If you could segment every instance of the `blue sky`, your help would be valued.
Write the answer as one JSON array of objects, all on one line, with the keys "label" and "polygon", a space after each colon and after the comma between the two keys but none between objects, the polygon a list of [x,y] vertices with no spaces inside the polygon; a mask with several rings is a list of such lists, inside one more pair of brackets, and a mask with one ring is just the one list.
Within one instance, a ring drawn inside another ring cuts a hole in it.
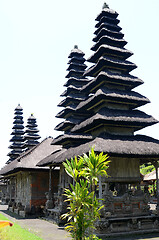
[{"label": "blue sky", "polygon": [[[93,44],[92,40],[95,29],[95,18],[101,11],[104,1],[98,0],[83,0],[79,1],[73,0],[62,1],[46,0],[6,0],[0,2],[0,79],[1,83],[0,106],[1,113],[0,128],[0,167],[2,167],[8,158],[6,156],[9,151],[8,147],[13,124],[14,110],[16,106],[20,103],[23,108],[25,126],[29,115],[33,113],[36,118],[42,139],[48,136],[57,136],[60,132],[54,131],[54,127],[62,120],[56,119],[55,116],[61,109],[56,106],[61,100],[60,95],[64,90],[63,84],[66,82],[66,71],[69,53],[76,43],[85,54],[86,59],[92,54],[90,50]],[[135,0],[131,1],[123,0],[107,0],[109,7],[117,11],[119,14],[120,25],[125,36],[125,40],[129,43],[125,46],[135,54],[129,59],[139,67],[131,73],[137,76],[143,80],[144,84],[134,90],[149,98],[151,102],[141,109],[159,120],[159,96],[158,92],[159,87],[158,64],[159,48],[158,44],[159,40],[159,32],[158,28],[159,20],[159,13],[158,15],[159,4],[159,0]],[[141,133],[151,136],[155,138],[159,138],[159,123],[153,126],[143,129]]]}]

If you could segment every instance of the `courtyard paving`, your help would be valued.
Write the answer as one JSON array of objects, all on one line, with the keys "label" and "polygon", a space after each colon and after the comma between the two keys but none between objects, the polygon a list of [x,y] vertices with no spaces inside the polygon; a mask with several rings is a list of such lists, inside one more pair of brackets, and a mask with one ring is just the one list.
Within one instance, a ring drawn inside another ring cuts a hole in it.
[{"label": "courtyard paving", "polygon": [[18,224],[22,227],[28,230],[33,233],[34,233],[40,237],[45,240],[71,240],[71,238],[69,237],[67,232],[62,228],[54,224],[44,220],[36,218],[22,218],[15,214],[8,211],[7,210],[7,206],[5,205],[0,205],[0,212],[13,222]]},{"label": "courtyard paving", "polygon": [[[68,234],[63,228],[59,227],[56,225],[45,220],[40,219],[36,218],[25,218],[25,219],[13,213],[11,213],[8,211],[7,210],[7,206],[5,205],[0,205],[0,212],[13,222],[18,224],[22,227],[34,233],[40,237],[44,240],[71,240],[71,239],[68,235]],[[159,233],[155,233],[157,234],[146,234],[135,236],[128,236],[116,237],[106,238],[102,240],[137,240],[141,239],[146,240],[159,240]]]}]

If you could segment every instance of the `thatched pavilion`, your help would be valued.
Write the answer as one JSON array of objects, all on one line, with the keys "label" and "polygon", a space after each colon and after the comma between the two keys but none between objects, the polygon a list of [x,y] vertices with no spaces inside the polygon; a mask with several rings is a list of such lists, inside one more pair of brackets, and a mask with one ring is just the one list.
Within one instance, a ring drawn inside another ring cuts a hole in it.
[{"label": "thatched pavilion", "polygon": [[154,164],[156,168],[159,156],[159,141],[150,137],[142,135],[137,135],[136,131],[159,122],[151,116],[138,109],[139,107],[149,103],[148,99],[132,89],[144,83],[143,81],[129,73],[138,66],[126,59],[133,54],[125,48],[126,42],[119,26],[118,13],[110,8],[105,4],[101,12],[96,19],[97,20],[95,35],[93,39],[95,43],[91,49],[95,52],[88,60],[93,65],[85,71],[84,76],[89,76],[89,82],[78,89],[80,95],[85,97],[85,99],[81,99],[78,105],[74,108],[67,107],[57,115],[66,119],[66,116],[76,116],[76,122],[63,135],[56,138],[51,144],[59,144],[63,145],[63,149],[57,153],[51,155],[37,164],[40,166],[60,166],[59,192],[56,196],[57,201],[55,207],[52,211],[53,218],[57,221],[65,207],[62,198],[63,189],[68,186],[70,180],[64,171],[62,166],[62,162],[73,157],[84,153],[88,153],[92,146],[96,152],[101,152],[108,153],[111,161],[108,173],[110,177],[106,178],[101,178],[99,185],[99,197],[103,199],[104,208],[101,214],[101,219],[96,226],[98,234],[105,235],[140,232],[145,232],[158,231],[159,228],[158,215],[153,215],[149,208],[149,194],[140,189],[141,176],[140,175],[140,165],[146,162],[150,162]]},{"label": "thatched pavilion", "polygon": [[59,170],[55,168],[50,177],[49,168],[43,167],[37,167],[36,164],[43,159],[51,154],[51,153],[61,149],[60,146],[51,145],[53,138],[49,137],[37,144],[30,149],[23,153],[13,161],[3,167],[0,171],[1,176],[7,185],[6,196],[9,201],[8,204],[8,209],[13,212],[20,215],[25,216],[28,214],[33,214],[42,212],[44,207],[46,203],[46,194],[49,188],[54,192],[57,192],[57,187],[59,175]]}]

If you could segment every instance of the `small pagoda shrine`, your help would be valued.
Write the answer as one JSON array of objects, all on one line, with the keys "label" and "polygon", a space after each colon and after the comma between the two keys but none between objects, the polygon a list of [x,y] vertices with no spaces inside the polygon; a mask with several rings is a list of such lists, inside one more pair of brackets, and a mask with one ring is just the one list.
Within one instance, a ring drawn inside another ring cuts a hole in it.
[{"label": "small pagoda shrine", "polygon": [[[51,174],[52,165],[48,163],[57,156],[68,150],[71,147],[75,146],[79,146],[80,143],[84,143],[92,140],[92,136],[86,134],[84,135],[71,133],[71,129],[77,124],[78,124],[82,121],[88,117],[88,113],[84,112],[76,112],[76,108],[80,102],[88,98],[88,94],[89,93],[85,92],[81,94],[80,90],[89,83],[89,79],[83,76],[86,68],[87,67],[85,63],[84,53],[79,49],[77,45],[75,45],[68,57],[69,59],[67,71],[69,73],[66,75],[67,81],[64,85],[67,89],[60,95],[65,98],[60,102],[58,106],[64,109],[58,113],[56,117],[65,119],[59,124],[55,128],[55,130],[61,131],[65,132],[63,134],[58,136],[57,138],[53,139],[52,144],[55,145],[62,145],[63,148],[55,152],[49,156],[44,159],[44,163],[46,160],[46,165],[50,167],[50,172]],[[54,194],[53,200],[55,203],[54,209],[49,209],[47,206],[46,212],[51,214],[55,222],[61,223],[60,215],[66,210],[66,203],[65,203],[62,195],[63,189],[63,184],[61,185],[65,178],[66,185],[69,186],[70,181],[69,177],[65,173],[63,168],[61,165],[60,170],[60,179],[58,185],[58,192]],[[52,194],[49,190],[50,197]]]},{"label": "small pagoda shrine", "polygon": [[88,84],[89,80],[85,77],[83,75],[87,66],[86,67],[85,61],[86,61],[84,57],[85,54],[79,49],[77,45],[76,44],[68,57],[70,59],[68,63],[69,67],[67,68],[68,74],[66,75],[67,81],[64,85],[64,86],[68,88],[61,94],[62,97],[66,97],[61,101],[58,106],[65,108],[55,116],[58,118],[63,118],[66,120],[59,124],[55,127],[55,130],[62,131],[65,133],[53,140],[53,143],[60,145],[62,144],[65,148],[68,148],[72,146],[76,146],[80,144],[82,138],[82,142],[86,142],[91,139],[92,139],[91,136],[81,136],[81,134],[75,134],[71,133],[71,129],[76,125],[77,125],[82,121],[88,117],[88,113],[86,112],[78,112],[74,109],[78,106],[80,102],[86,100],[88,96],[88,93],[86,92],[81,93],[80,91],[82,87]]},{"label": "small pagoda shrine", "polygon": [[37,127],[38,126],[36,122],[36,119],[32,113],[31,116],[28,118],[25,132],[25,137],[24,135],[25,141],[25,146],[26,150],[28,150],[35,146],[39,143],[40,135],[38,133],[39,131]]},{"label": "small pagoda shrine", "polygon": [[[93,47],[90,49],[94,52],[88,60],[93,65],[84,72],[82,78],[89,77],[89,81],[78,88],[78,96],[81,96],[80,101],[72,107],[65,99],[65,109],[56,116],[69,120],[73,118],[73,124],[66,129],[59,127],[64,125],[63,123],[55,129],[64,131],[64,134],[53,140],[53,144],[60,144],[64,146],[61,152],[55,153],[41,161],[37,166],[60,166],[60,172],[59,189],[54,212],[59,213],[53,216],[58,223],[57,218],[61,216],[59,214],[65,203],[61,200],[63,189],[69,185],[69,178],[63,170],[62,162],[73,157],[88,153],[91,147],[94,147],[95,152],[103,152],[109,154],[111,162],[108,171],[109,178],[102,177],[100,181],[97,194],[103,201],[104,208],[102,209],[101,218],[96,225],[96,230],[99,236],[105,236],[129,233],[146,232],[153,232],[158,231],[159,227],[158,213],[153,215],[148,204],[149,200],[149,193],[140,188],[141,177],[140,172],[140,165],[149,161],[156,166],[159,158],[159,141],[150,137],[136,134],[137,131],[159,122],[155,119],[137,108],[151,102],[146,98],[132,89],[144,83],[142,80],[129,73],[137,67],[134,63],[127,60],[133,53],[125,48],[126,42],[119,23],[117,12],[109,8],[107,4],[104,4],[103,9],[96,19],[97,22],[96,27]],[[71,86],[72,92],[76,88]],[[70,90],[68,86],[67,92]],[[77,138],[76,142],[73,140]]]},{"label": "small pagoda shrine", "polygon": [[12,134],[11,132],[12,137],[9,141],[13,143],[8,147],[11,149],[13,149],[8,153],[9,159],[6,163],[8,163],[7,164],[11,162],[15,159],[23,152],[24,148],[24,128],[23,123],[24,125],[23,116],[23,110],[19,103],[18,105],[15,109],[14,115],[15,115],[13,123],[13,128]]}]

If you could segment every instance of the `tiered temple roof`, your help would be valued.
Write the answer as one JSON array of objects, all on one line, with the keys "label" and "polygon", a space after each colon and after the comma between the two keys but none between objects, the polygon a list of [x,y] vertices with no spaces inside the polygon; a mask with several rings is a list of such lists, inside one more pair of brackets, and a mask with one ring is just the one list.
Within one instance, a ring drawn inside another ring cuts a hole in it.
[{"label": "tiered temple roof", "polygon": [[[89,117],[71,129],[71,132],[76,133],[84,132],[92,135],[97,136],[104,132],[109,134],[122,135],[134,135],[134,132],[148,126],[158,123],[154,118],[139,110],[134,109],[150,102],[147,98],[132,90],[135,86],[142,84],[142,81],[131,75],[130,72],[137,67],[135,64],[126,59],[132,55],[130,51],[124,48],[125,42],[121,33],[121,29],[118,25],[119,21],[117,18],[118,14],[114,11],[110,9],[105,5],[102,11],[95,20],[99,21],[96,25],[97,30],[95,32],[96,36],[93,40],[95,44],[92,49],[95,53],[87,60],[94,64],[85,71],[85,76],[93,77],[93,79],[85,86],[81,89],[81,94],[89,91],[90,95],[87,99],[83,101],[77,106],[76,111],[89,111]],[[109,39],[110,37],[114,40],[110,43]]]},{"label": "tiered temple roof", "polygon": [[9,159],[6,163],[8,163],[7,164],[11,162],[15,159],[23,152],[24,146],[24,137],[23,114],[23,110],[19,103],[18,105],[15,109],[14,115],[15,114],[13,125],[13,129],[12,134],[11,132],[12,138],[11,137],[10,141],[12,144],[8,147],[11,149],[13,149],[8,153]]},{"label": "tiered temple roof", "polygon": [[[48,159],[49,164],[52,158],[52,163],[59,163],[76,155],[80,155],[89,151],[90,147],[94,147],[95,151],[102,151],[112,155],[126,156],[140,158],[158,158],[159,154],[159,141],[149,137],[141,135],[135,135],[135,132],[143,128],[157,123],[158,121],[151,116],[143,112],[137,108],[150,102],[147,98],[136,92],[132,89],[144,83],[143,81],[130,73],[133,70],[137,67],[135,64],[127,60],[133,53],[125,48],[126,42],[119,26],[118,13],[110,8],[105,4],[100,14],[97,16],[96,21],[97,21],[93,47],[91,48],[94,52],[88,60],[93,65],[84,72],[84,76],[89,76],[89,82],[78,88],[78,94],[81,98],[78,105],[70,106],[57,116],[70,118],[73,116],[83,116],[83,119],[77,117],[77,119],[71,127],[67,136],[65,134],[58,137],[53,142],[55,143],[64,145],[64,139],[70,140],[73,135],[81,140],[76,142],[80,145],[78,146],[72,145],[69,149],[58,155]],[[88,138],[88,142],[84,142],[81,137],[85,138],[87,133]],[[38,165],[47,164],[47,159],[45,159]],[[68,88],[66,92],[70,92],[72,91]]]},{"label": "tiered temple roof", "polygon": [[90,151],[90,147],[93,147],[95,152],[102,152],[109,153],[109,156],[114,157],[133,158],[140,159],[142,165],[147,159],[148,162],[151,158],[151,160],[158,160],[159,152],[159,140],[154,139],[150,137],[141,135],[129,136],[129,139],[127,136],[111,135],[105,135],[105,136],[101,134],[100,136],[95,138],[91,141],[80,145],[81,146],[74,147],[67,149],[63,149],[57,153],[49,156],[44,159],[40,162],[39,161],[38,166],[46,166],[53,163],[58,165],[59,164],[60,164],[67,159],[70,159],[75,157],[76,156],[81,156],[84,154],[82,153],[87,153]]},{"label": "tiered temple roof", "polygon": [[29,150],[22,153],[16,160],[5,166],[0,170],[0,174],[3,175],[7,175],[12,174],[16,172],[27,170],[39,170],[42,168],[37,167],[36,164],[43,159],[51,154],[51,153],[60,151],[61,147],[61,146],[50,145],[53,139],[52,137],[47,137],[35,146],[30,149]]},{"label": "tiered temple roof", "polygon": [[36,122],[36,118],[35,118],[32,113],[31,116],[28,118],[25,132],[25,146],[26,150],[30,149],[38,144],[39,142],[38,140],[40,139],[40,135],[38,133],[39,131],[37,127],[38,126]]},{"label": "tiered temple roof", "polygon": [[85,91],[84,90],[82,94],[80,91],[89,81],[86,77],[83,76],[84,73],[86,68],[84,54],[81,50],[80,51],[76,45],[73,50],[71,52],[69,56],[70,59],[68,63],[69,67],[67,68],[68,74],[66,75],[67,81],[64,85],[67,88],[61,96],[66,98],[60,102],[58,106],[65,108],[55,116],[57,117],[66,119],[55,127],[55,130],[62,131],[65,133],[53,140],[53,144],[63,144],[65,148],[69,146],[76,145],[82,140],[82,141],[86,142],[91,138],[88,136],[80,136],[77,134],[70,134],[70,130],[76,125],[80,123],[80,122],[88,117],[88,113],[82,111],[78,113],[78,112],[74,110],[76,109],[80,102],[86,99],[88,95],[89,94]]}]

